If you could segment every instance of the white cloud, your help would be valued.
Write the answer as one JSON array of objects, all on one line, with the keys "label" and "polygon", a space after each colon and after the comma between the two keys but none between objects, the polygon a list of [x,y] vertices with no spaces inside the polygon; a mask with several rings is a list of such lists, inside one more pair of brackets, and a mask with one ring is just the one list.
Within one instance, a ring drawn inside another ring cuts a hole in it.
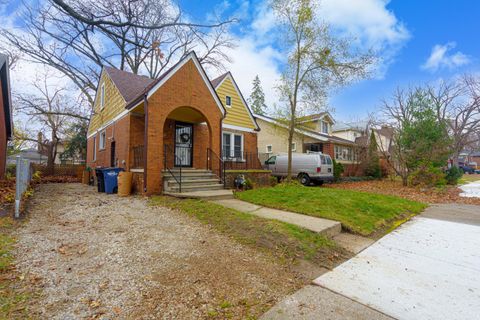
[{"label": "white cloud", "polygon": [[[259,76],[266,100],[266,106],[272,106],[277,100],[277,96],[275,87],[280,76],[280,72],[278,68],[280,56],[280,53],[270,46],[258,46],[255,39],[248,37],[236,38],[234,40],[238,47],[228,50],[228,53],[232,61],[231,63],[226,63],[224,68],[231,71],[245,99],[248,99],[252,90],[252,82],[256,75]],[[210,71],[209,74],[213,80],[219,73]]]},{"label": "white cloud", "polygon": [[[407,29],[386,6],[389,2],[385,0],[321,0],[318,15],[332,26],[333,31],[344,36],[353,36],[357,41],[356,45],[362,49],[371,48],[380,54],[380,62],[377,66],[376,78],[382,78],[398,52],[405,43],[411,37]],[[274,14],[268,5],[268,1],[252,2],[251,15],[251,22],[243,21],[249,26],[244,28],[242,34],[233,36],[237,47],[228,52],[233,60],[232,64],[227,64],[226,68],[232,72],[246,99],[250,94],[253,77],[258,74],[262,83],[266,98],[267,105],[271,107],[279,100],[275,87],[280,77],[281,64],[285,62],[285,57],[276,49],[275,43],[278,39],[278,35],[275,31],[276,21]]]},{"label": "white cloud", "polygon": [[332,26],[335,32],[339,33],[344,36],[353,36],[356,40],[357,46],[363,49],[372,49],[378,54],[379,60],[376,76],[378,78],[383,78],[389,66],[394,60],[399,51],[403,46],[411,37],[410,33],[403,23],[397,19],[394,13],[387,8],[389,0],[320,0],[319,12],[319,16]]},{"label": "white cloud", "polygon": [[470,63],[471,62],[470,57],[466,55],[459,51],[453,53],[451,52],[456,46],[456,42],[450,42],[442,46],[438,44],[433,47],[430,55],[426,62],[421,66],[421,69],[433,72],[443,68],[454,69]]}]

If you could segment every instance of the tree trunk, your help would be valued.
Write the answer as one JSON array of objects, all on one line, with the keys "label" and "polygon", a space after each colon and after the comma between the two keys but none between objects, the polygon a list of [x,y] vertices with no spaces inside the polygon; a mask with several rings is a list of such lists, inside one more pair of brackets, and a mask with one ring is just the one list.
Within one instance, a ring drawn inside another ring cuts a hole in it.
[{"label": "tree trunk", "polygon": [[53,174],[54,172],[54,163],[55,159],[54,152],[54,144],[55,143],[51,142],[47,145],[47,170],[48,174]]},{"label": "tree trunk", "polygon": [[292,147],[294,131],[294,126],[292,123],[290,126],[288,138],[288,155],[287,174],[287,180],[289,183],[292,179]]}]

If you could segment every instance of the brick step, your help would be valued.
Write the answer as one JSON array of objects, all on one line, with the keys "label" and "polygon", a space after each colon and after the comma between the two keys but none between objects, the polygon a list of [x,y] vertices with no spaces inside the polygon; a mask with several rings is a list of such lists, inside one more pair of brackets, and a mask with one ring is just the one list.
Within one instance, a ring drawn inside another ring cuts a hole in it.
[{"label": "brick step", "polygon": [[[198,173],[194,173],[184,174],[182,171],[182,181],[185,180],[199,180],[216,179],[218,180],[217,176],[211,173],[206,174]],[[168,175],[164,175],[164,181],[175,181],[175,179],[173,175],[172,177],[169,173]],[[181,174],[175,174],[176,179],[179,179],[180,175]]]},{"label": "brick step", "polygon": [[[184,168],[183,168],[181,170],[182,174],[185,173],[212,173],[212,171],[211,170],[203,169]],[[166,170],[162,170],[163,173],[167,173],[167,174],[171,172],[175,174],[180,172],[180,169],[178,168],[172,168],[174,169]]]},{"label": "brick step", "polygon": [[[188,185],[195,185],[202,184],[200,185],[209,184],[217,184],[219,183],[219,179],[215,178],[207,179],[187,179],[184,177],[182,177],[182,187]],[[173,179],[169,179],[168,181],[167,179],[167,185],[168,187],[173,186],[177,186],[178,182],[177,181]]]},{"label": "brick step", "polygon": [[[218,184],[203,184],[187,185],[183,185],[182,183],[182,192],[204,191],[211,190],[220,190],[224,188],[223,184],[222,184],[216,183]],[[166,192],[179,192],[180,189],[177,184],[176,186],[172,186],[167,188]]]}]

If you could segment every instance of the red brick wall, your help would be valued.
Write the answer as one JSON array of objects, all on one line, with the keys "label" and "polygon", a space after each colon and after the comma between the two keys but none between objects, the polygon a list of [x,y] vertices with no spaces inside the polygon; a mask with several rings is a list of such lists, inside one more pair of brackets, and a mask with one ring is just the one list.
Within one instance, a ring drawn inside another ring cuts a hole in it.
[{"label": "red brick wall", "polygon": [[0,87],[0,179],[3,179],[4,177],[6,166],[6,157],[7,143],[6,122],[3,103],[3,94],[1,86]]},{"label": "red brick wall", "polygon": [[96,161],[93,161],[93,137],[90,137],[87,141],[87,166],[94,168],[97,167],[110,167],[111,151],[111,142],[115,140],[115,153],[116,165],[127,170],[130,168],[130,162],[129,143],[130,137],[129,130],[131,115],[127,115],[105,128],[106,132],[106,144],[105,149],[101,150],[99,149],[100,137],[100,131],[96,135],[96,146],[97,150],[96,155]]},{"label": "red brick wall", "polygon": [[[195,138],[206,139],[205,145],[208,145],[215,153],[220,154],[221,140],[221,126],[222,114],[210,92],[204,82],[193,61],[189,61],[184,65],[158,90],[151,96],[148,102],[148,148],[147,171],[147,194],[161,193],[162,187],[163,152],[165,121],[169,114],[176,109],[180,107],[189,107],[201,112],[206,119],[211,133],[208,138],[198,132],[194,133]],[[206,159],[202,159],[201,150],[197,150],[201,154],[198,154],[197,163],[194,162],[194,166],[200,166],[202,162],[206,163]],[[197,142],[203,144],[202,140]]]}]

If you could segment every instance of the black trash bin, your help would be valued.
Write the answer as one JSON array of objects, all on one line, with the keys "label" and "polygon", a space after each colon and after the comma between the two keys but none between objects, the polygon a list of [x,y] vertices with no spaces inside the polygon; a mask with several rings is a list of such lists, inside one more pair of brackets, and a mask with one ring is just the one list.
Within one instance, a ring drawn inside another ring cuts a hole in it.
[{"label": "black trash bin", "polygon": [[104,174],[103,169],[95,169],[97,180],[97,188],[98,192],[105,192],[105,185]]}]

